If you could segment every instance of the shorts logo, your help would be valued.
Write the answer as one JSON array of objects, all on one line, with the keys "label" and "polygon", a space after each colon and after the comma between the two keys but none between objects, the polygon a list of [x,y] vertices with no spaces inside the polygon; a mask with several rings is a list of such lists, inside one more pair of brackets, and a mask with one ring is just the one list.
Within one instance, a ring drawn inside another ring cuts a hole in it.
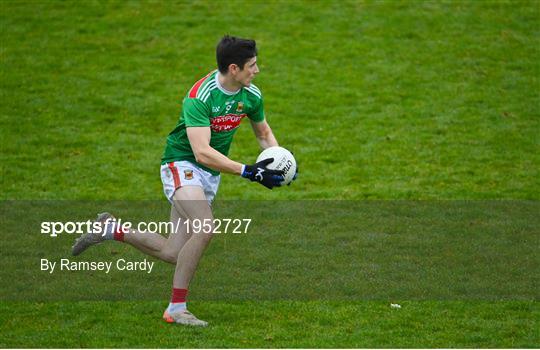
[{"label": "shorts logo", "polygon": [[192,180],[193,178],[193,171],[191,170],[184,170],[185,179],[188,180]]}]

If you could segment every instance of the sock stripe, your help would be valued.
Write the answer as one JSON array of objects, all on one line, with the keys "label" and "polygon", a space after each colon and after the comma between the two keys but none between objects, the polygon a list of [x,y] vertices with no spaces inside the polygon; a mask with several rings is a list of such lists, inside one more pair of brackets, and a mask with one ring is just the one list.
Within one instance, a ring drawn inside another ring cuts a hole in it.
[{"label": "sock stripe", "polygon": [[171,303],[185,303],[188,292],[188,290],[186,289],[173,288],[172,293],[171,299]]},{"label": "sock stripe", "polygon": [[121,227],[119,227],[115,230],[114,235],[114,240],[123,242],[124,240],[124,235],[125,233],[123,228]]}]

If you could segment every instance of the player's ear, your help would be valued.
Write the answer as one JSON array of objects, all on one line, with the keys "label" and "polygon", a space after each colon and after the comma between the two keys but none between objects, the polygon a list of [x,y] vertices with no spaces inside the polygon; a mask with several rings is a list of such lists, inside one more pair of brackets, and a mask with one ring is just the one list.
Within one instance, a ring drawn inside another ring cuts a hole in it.
[{"label": "player's ear", "polygon": [[237,74],[240,69],[239,70],[239,66],[233,63],[231,63],[228,68],[230,73],[233,75]]}]

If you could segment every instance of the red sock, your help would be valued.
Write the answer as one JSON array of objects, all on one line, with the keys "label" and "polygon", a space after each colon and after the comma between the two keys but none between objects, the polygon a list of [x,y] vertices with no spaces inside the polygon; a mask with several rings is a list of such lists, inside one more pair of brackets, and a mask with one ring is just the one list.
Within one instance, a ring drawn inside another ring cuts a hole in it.
[{"label": "red sock", "polygon": [[175,288],[173,287],[171,299],[171,303],[185,303],[188,292],[188,290],[186,289]]},{"label": "red sock", "polygon": [[124,230],[121,226],[119,227],[118,227],[114,233],[114,240],[123,242],[124,240]]}]

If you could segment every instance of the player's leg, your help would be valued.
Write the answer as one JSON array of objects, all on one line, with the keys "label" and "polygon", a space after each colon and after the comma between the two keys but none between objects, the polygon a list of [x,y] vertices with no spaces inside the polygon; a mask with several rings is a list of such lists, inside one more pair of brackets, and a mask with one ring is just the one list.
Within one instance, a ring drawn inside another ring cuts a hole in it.
[{"label": "player's leg", "polygon": [[[181,211],[190,221],[197,220],[201,223],[208,224],[207,226],[203,225],[202,229],[210,232],[199,232],[193,233],[191,238],[185,244],[179,252],[177,262],[173,284],[174,288],[185,288],[187,289],[203,253],[213,237],[213,215],[206,199],[200,199],[193,201],[178,201],[181,205]],[[182,194],[180,192],[177,198],[181,198]],[[200,195],[205,196],[201,190]]]},{"label": "player's leg", "polygon": [[172,224],[173,232],[170,232],[168,238],[156,233],[142,232],[131,232],[124,235],[124,241],[145,253],[172,264],[176,264],[179,251],[180,251],[191,235],[187,228],[184,224],[185,218],[181,216],[173,204],[171,205],[170,220]]},{"label": "player's leg", "polygon": [[[171,208],[170,221],[174,229],[174,233],[170,233],[168,239],[158,234],[144,233],[139,232],[129,233],[124,236],[125,241],[142,251],[172,264],[176,264],[178,253],[191,236],[187,228],[184,224],[186,217],[181,211],[175,202],[174,197],[175,193],[182,188],[189,188],[183,191],[185,200],[189,200],[192,191],[188,189],[193,187],[202,188],[201,177],[198,173],[198,168],[194,167],[190,162],[182,161],[162,164],[160,171],[164,192],[166,196],[172,204]],[[195,171],[198,175],[196,176],[192,175]]]},{"label": "player's leg", "polygon": [[115,226],[115,219],[110,213],[103,213],[98,215],[98,221],[102,222],[104,226],[107,219],[109,220],[105,229],[111,231],[104,234],[97,233],[86,233],[78,239],[73,247],[73,254],[77,255],[81,253],[90,246],[109,239],[124,242],[151,256],[172,264],[176,264],[178,254],[180,250],[191,235],[186,226],[178,223],[183,223],[184,219],[180,217],[178,211],[171,205],[171,214],[170,218],[172,225],[173,231],[169,233],[168,239],[157,233],[133,230],[129,231],[125,231]]},{"label": "player's leg", "polygon": [[167,257],[162,254],[168,240],[163,236],[157,233],[148,232],[144,231],[135,231],[133,230],[128,232],[124,233],[123,241],[131,245],[141,251],[149,255],[153,256],[162,260],[167,261]]},{"label": "player's leg", "polygon": [[[178,223],[183,223],[185,219],[180,216],[178,211],[173,204],[171,208],[171,215],[170,217],[174,232],[169,233],[168,239],[157,233],[134,231],[126,231],[119,227],[115,223],[116,219],[110,213],[103,213],[98,215],[97,221],[102,223],[105,231],[104,235],[98,232],[90,232],[84,234],[76,240],[72,248],[72,255],[78,255],[91,246],[106,240],[115,240],[125,242],[145,253],[172,264],[176,264],[178,253],[190,236],[186,226]],[[178,167],[180,163],[173,163],[161,166],[161,175],[165,193],[171,200],[175,190],[180,186],[180,176],[182,168]],[[185,178],[183,183],[190,184],[188,183],[201,184],[192,178]]]},{"label": "player's leg", "polygon": [[192,235],[187,241],[179,252],[173,282],[173,293],[171,302],[164,314],[164,319],[168,322],[173,322],[206,327],[207,323],[198,319],[187,311],[186,302],[186,298],[189,285],[204,251],[210,242],[213,236],[213,215],[202,187],[186,186],[177,190],[174,195],[174,202],[179,214],[192,222],[196,220],[203,225],[196,225],[206,232],[195,232],[193,225],[191,227]]}]

